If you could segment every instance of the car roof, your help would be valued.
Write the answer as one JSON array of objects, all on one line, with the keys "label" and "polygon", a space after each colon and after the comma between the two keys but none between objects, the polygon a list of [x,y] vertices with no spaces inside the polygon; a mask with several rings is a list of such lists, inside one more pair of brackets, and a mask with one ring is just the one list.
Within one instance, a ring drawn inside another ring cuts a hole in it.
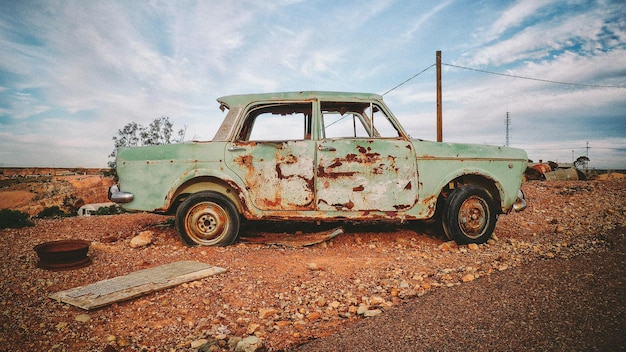
[{"label": "car roof", "polygon": [[382,95],[370,93],[346,92],[322,91],[298,91],[296,92],[285,92],[265,93],[251,94],[229,95],[218,98],[217,101],[229,108],[244,106],[252,102],[259,101],[264,101],[319,100],[330,100],[334,101],[341,100],[349,101],[368,100],[382,100]]}]

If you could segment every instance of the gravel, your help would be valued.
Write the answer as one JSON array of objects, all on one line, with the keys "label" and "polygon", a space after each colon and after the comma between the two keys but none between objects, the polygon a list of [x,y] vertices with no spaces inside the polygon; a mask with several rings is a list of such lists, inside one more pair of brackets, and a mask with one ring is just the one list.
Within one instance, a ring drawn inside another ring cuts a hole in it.
[{"label": "gravel", "polygon": [[622,351],[626,349],[626,337],[623,332],[626,322],[625,296],[626,292],[626,229],[622,227],[610,234],[611,249],[564,259],[544,260],[496,274],[473,282],[443,290],[439,290],[390,309],[383,315],[354,324],[330,336],[321,338],[290,351],[469,351]]},{"label": "gravel", "polygon": [[[529,182],[522,185],[530,204],[527,211],[500,216],[493,240],[478,246],[459,246],[416,224],[343,224],[345,233],[323,243],[305,248],[242,242],[223,248],[189,248],[182,245],[168,217],[149,214],[130,214],[35,221],[36,227],[0,230],[0,351],[161,351],[234,350],[241,340],[266,350],[499,350],[624,350],[624,341],[617,332],[624,323],[624,228],[626,224],[626,181],[622,180]],[[50,299],[49,294],[178,260],[195,260],[228,269],[224,273],[88,312]],[[91,241],[89,255],[94,263],[82,269],[58,272],[39,269],[33,247],[42,242],[73,238]],[[324,226],[299,224],[277,228],[263,223],[250,223],[245,230],[247,237],[272,230],[279,238],[281,232],[315,232]],[[131,248],[131,240],[144,231],[151,231],[149,244]]]}]

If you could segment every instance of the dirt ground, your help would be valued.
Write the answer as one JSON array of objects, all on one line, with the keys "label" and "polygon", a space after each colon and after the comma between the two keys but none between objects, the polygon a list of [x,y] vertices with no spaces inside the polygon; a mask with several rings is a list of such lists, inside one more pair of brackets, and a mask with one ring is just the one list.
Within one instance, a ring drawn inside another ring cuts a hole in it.
[{"label": "dirt ground", "polygon": [[[8,178],[0,179],[0,209],[6,208],[23,212],[32,216],[37,214],[46,208],[58,205],[64,211],[70,213],[85,204],[108,202],[107,195],[107,189],[114,183],[112,178],[95,175],[84,175],[56,176],[42,176],[27,178]],[[70,209],[67,205],[74,205],[76,209]]]},{"label": "dirt ground", "polygon": [[[488,279],[491,274],[524,267],[538,262],[562,259],[606,251],[610,244],[606,235],[626,226],[626,180],[533,182],[522,185],[530,205],[526,211],[500,216],[493,240],[481,246],[457,246],[420,224],[333,224],[327,225],[247,223],[240,241],[226,248],[189,248],[182,245],[168,217],[149,214],[132,214],[35,220],[35,227],[0,230],[0,351],[163,351],[234,350],[236,342],[247,336],[257,336],[268,351],[289,350],[309,341],[332,334],[372,316],[391,314],[403,304],[434,292]],[[224,273],[88,312],[50,299],[50,294],[143,269],[182,260],[194,260],[228,269]],[[60,239],[81,239],[92,241],[89,253],[93,263],[85,268],[67,271],[50,271],[36,268],[37,257],[32,248],[39,243]],[[323,230],[341,225],[345,233],[319,244],[303,247],[267,243],[280,243],[281,238],[300,231],[305,233]],[[129,240],[145,229],[154,232],[152,244],[132,249]],[[425,308],[434,317],[441,307]],[[271,238],[264,243],[257,243],[259,237]],[[528,290],[539,289],[528,282]]]}]

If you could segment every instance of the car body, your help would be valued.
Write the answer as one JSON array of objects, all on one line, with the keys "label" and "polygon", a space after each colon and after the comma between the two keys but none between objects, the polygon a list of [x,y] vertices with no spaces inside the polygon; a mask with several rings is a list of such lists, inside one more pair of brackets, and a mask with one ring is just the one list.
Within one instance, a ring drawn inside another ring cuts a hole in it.
[{"label": "car body", "polygon": [[345,220],[380,221],[436,220],[448,237],[460,243],[482,243],[490,238],[499,214],[526,208],[520,188],[527,161],[526,152],[520,149],[496,146],[443,143],[410,138],[378,94],[307,91],[224,96],[218,100],[223,111],[228,110],[223,122],[212,141],[123,148],[118,149],[116,160],[119,183],[109,190],[109,200],[122,204],[128,210],[175,214],[178,233],[186,245],[228,245],[236,239],[241,220],[328,221]]}]

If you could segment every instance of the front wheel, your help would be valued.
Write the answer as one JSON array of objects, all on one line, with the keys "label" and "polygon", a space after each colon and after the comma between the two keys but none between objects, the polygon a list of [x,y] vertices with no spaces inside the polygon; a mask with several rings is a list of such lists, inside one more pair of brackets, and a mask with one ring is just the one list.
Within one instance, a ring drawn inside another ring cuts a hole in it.
[{"label": "front wheel", "polygon": [[231,244],[236,240],[239,231],[240,221],[236,208],[228,198],[218,193],[209,191],[203,191],[191,195],[184,200],[178,208],[176,214],[176,227],[179,235],[184,243],[189,246],[194,246],[198,245],[207,246],[226,246]]},{"label": "front wheel", "polygon": [[497,212],[492,196],[484,189],[474,185],[465,185],[454,190],[446,200],[442,216],[442,225],[447,236],[459,244],[479,243],[485,243],[491,236],[494,230],[497,219]]}]

